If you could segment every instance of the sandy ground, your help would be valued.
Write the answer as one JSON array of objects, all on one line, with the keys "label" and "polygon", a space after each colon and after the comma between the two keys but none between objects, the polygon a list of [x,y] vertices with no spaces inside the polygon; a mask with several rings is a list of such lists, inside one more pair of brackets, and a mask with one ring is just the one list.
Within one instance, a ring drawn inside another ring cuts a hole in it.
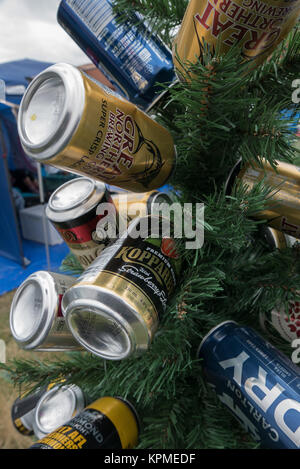
[{"label": "sandy ground", "polygon": [[[14,401],[18,396],[18,390],[13,387],[7,380],[3,378],[3,372],[0,372],[0,449],[26,449],[32,444],[33,440],[31,437],[26,437],[20,434],[13,426],[11,418],[11,407]],[[0,297],[0,339],[4,340],[6,345],[6,361],[8,361],[15,357],[22,358],[33,358],[38,357],[40,360],[42,357],[46,358],[50,354],[35,352],[30,352],[24,351],[18,347],[11,335],[9,325],[9,311],[14,292],[10,292]]]}]

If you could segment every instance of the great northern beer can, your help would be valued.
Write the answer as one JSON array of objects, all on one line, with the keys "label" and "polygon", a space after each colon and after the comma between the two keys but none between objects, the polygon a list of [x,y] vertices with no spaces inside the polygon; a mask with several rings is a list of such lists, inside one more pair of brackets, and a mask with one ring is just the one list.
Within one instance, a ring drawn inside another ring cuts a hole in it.
[{"label": "great northern beer can", "polygon": [[180,77],[183,71],[181,63],[194,63],[202,57],[204,42],[213,53],[217,48],[220,54],[224,54],[234,47],[238,47],[241,51],[241,56],[257,65],[263,62],[292,29],[296,23],[300,12],[300,0],[267,0],[263,2],[255,0],[212,0],[190,0],[179,31],[173,43],[173,58],[176,69]]},{"label": "great northern beer can", "polygon": [[274,449],[299,449],[300,445],[300,369],[273,346],[265,340],[251,328],[240,326],[232,321],[227,321],[213,328],[203,340],[199,347],[198,358],[202,359],[204,374],[208,383],[214,390],[223,404],[228,408],[242,425],[262,447]]},{"label": "great northern beer can", "polygon": [[294,165],[279,161],[276,162],[276,169],[273,168],[269,162],[263,159],[261,167],[255,162],[242,165],[240,160],[233,169],[226,184],[226,192],[230,191],[234,183],[241,184],[249,191],[258,183],[263,183],[264,186],[271,189],[267,199],[266,209],[253,215],[254,218],[267,221],[267,225],[280,231],[291,237],[296,238],[300,238],[300,168]]},{"label": "great northern beer can", "polygon": [[150,192],[139,194],[127,192],[123,193],[116,193],[111,196],[114,204],[119,215],[129,224],[134,218],[139,217],[143,217],[154,213],[155,207],[159,207],[160,204],[166,204],[170,205],[172,202],[171,198],[169,197],[167,193],[156,191],[150,191]]},{"label": "great northern beer can", "polygon": [[75,285],[64,295],[62,303],[63,314],[73,335],[80,344],[89,351],[105,359],[114,360],[121,360],[135,353],[147,350],[156,331],[159,323],[159,319],[166,310],[168,300],[174,291],[177,284],[180,266],[180,259],[177,253],[174,239],[166,237],[159,237],[161,228],[161,219],[153,217],[135,218],[130,224],[128,228],[117,241],[107,248],[102,253],[79,278]]},{"label": "great northern beer can", "polygon": [[169,85],[176,80],[171,50],[165,46],[161,40],[150,31],[138,15],[132,11],[127,20],[120,22],[121,15],[117,15],[113,10],[114,1],[108,0],[63,0],[60,4],[57,16],[58,22],[94,63],[106,76],[122,96],[146,111],[157,101],[164,92],[159,84]]},{"label": "great northern beer can", "polygon": [[34,412],[33,429],[36,438],[40,439],[47,435],[59,427],[67,422],[83,410],[86,404],[86,399],[82,389],[75,385],[66,385],[64,386],[55,386],[50,389],[41,396],[37,404]]},{"label": "great northern beer can", "polygon": [[139,433],[139,420],[135,410],[129,402],[117,397],[102,397],[94,402],[83,410],[76,416],[30,447],[33,449],[132,449],[137,445]]},{"label": "great northern beer can", "polygon": [[20,140],[25,152],[36,161],[55,166],[61,169],[92,178],[125,189],[136,192],[144,192],[160,188],[170,176],[175,162],[175,148],[171,133],[133,104],[117,96],[108,88],[95,81],[71,65],[65,64],[57,64],[48,68],[33,79],[23,96],[18,115],[18,129]]},{"label": "great northern beer can", "polygon": [[95,259],[99,256],[104,247],[110,242],[110,238],[105,234],[110,232],[106,224],[116,223],[112,227],[116,236],[117,220],[117,213],[110,213],[109,222],[105,223],[108,207],[112,204],[111,210],[115,212],[115,208],[111,197],[104,183],[94,181],[90,178],[80,177],[71,180],[59,187],[50,197],[46,210],[46,216],[50,220],[78,260],[84,269]]},{"label": "great northern beer can", "polygon": [[34,392],[27,395],[22,395],[15,400],[11,408],[11,416],[14,427],[22,434],[25,436],[30,436],[34,435],[33,427],[34,425],[35,411],[37,404],[39,400],[47,390],[47,386],[39,389]]},{"label": "great northern beer can", "polygon": [[33,349],[37,351],[59,351],[76,350],[80,349],[79,345],[73,337],[67,326],[61,310],[61,301],[64,294],[75,282],[75,278],[65,275],[43,271],[38,271],[27,278],[19,287],[16,291],[13,298],[10,311],[10,329],[13,337],[19,346],[26,350]]}]

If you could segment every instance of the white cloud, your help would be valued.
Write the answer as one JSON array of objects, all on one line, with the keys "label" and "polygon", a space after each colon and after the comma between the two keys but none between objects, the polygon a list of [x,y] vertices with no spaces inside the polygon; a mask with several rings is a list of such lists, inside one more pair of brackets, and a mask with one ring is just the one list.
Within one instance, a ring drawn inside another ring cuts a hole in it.
[{"label": "white cloud", "polygon": [[58,23],[56,17],[57,12],[60,0],[0,0],[0,63],[26,58],[50,62],[67,62],[75,65],[79,65],[91,62],[88,58]]}]

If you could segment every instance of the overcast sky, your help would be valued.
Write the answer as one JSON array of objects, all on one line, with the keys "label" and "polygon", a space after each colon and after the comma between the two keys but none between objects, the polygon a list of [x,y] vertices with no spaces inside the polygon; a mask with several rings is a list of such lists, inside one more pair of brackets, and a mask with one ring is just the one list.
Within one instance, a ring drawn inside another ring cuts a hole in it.
[{"label": "overcast sky", "polygon": [[0,63],[27,58],[50,62],[67,62],[75,65],[79,65],[91,62],[87,57],[58,23],[56,19],[56,15],[60,0],[0,0]]}]

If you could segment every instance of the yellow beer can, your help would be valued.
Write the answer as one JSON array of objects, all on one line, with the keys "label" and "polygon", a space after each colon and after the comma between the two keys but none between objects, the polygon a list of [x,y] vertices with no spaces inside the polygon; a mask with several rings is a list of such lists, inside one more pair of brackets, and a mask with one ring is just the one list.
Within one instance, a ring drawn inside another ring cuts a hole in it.
[{"label": "yellow beer can", "polygon": [[239,161],[232,171],[226,184],[226,192],[230,191],[236,179],[237,184],[242,184],[248,192],[257,184],[262,182],[264,186],[271,189],[266,202],[266,209],[252,216],[257,220],[267,220],[267,225],[286,234],[294,238],[300,239],[300,168],[294,165],[280,161],[276,161],[276,169],[264,159],[261,166],[256,163],[249,163],[244,165]]},{"label": "yellow beer can", "polygon": [[76,174],[87,176],[118,187],[136,192],[144,192],[156,189],[165,184],[172,172],[175,161],[175,146],[170,132],[134,105],[71,65],[61,63],[51,66],[42,72],[31,82],[24,95],[20,107],[18,118],[18,131],[21,143],[25,152],[36,161],[51,165]]},{"label": "yellow beer can", "polygon": [[209,45],[212,51],[216,48],[217,42],[221,55],[227,52],[234,46],[239,46],[243,58],[254,61],[256,65],[262,63],[273,51],[295,25],[300,13],[300,0],[294,0],[213,0],[190,0],[179,31],[173,43],[173,60],[178,73],[182,72],[182,68],[177,59],[177,55],[181,62],[188,62],[195,63],[201,56],[204,42]]}]

